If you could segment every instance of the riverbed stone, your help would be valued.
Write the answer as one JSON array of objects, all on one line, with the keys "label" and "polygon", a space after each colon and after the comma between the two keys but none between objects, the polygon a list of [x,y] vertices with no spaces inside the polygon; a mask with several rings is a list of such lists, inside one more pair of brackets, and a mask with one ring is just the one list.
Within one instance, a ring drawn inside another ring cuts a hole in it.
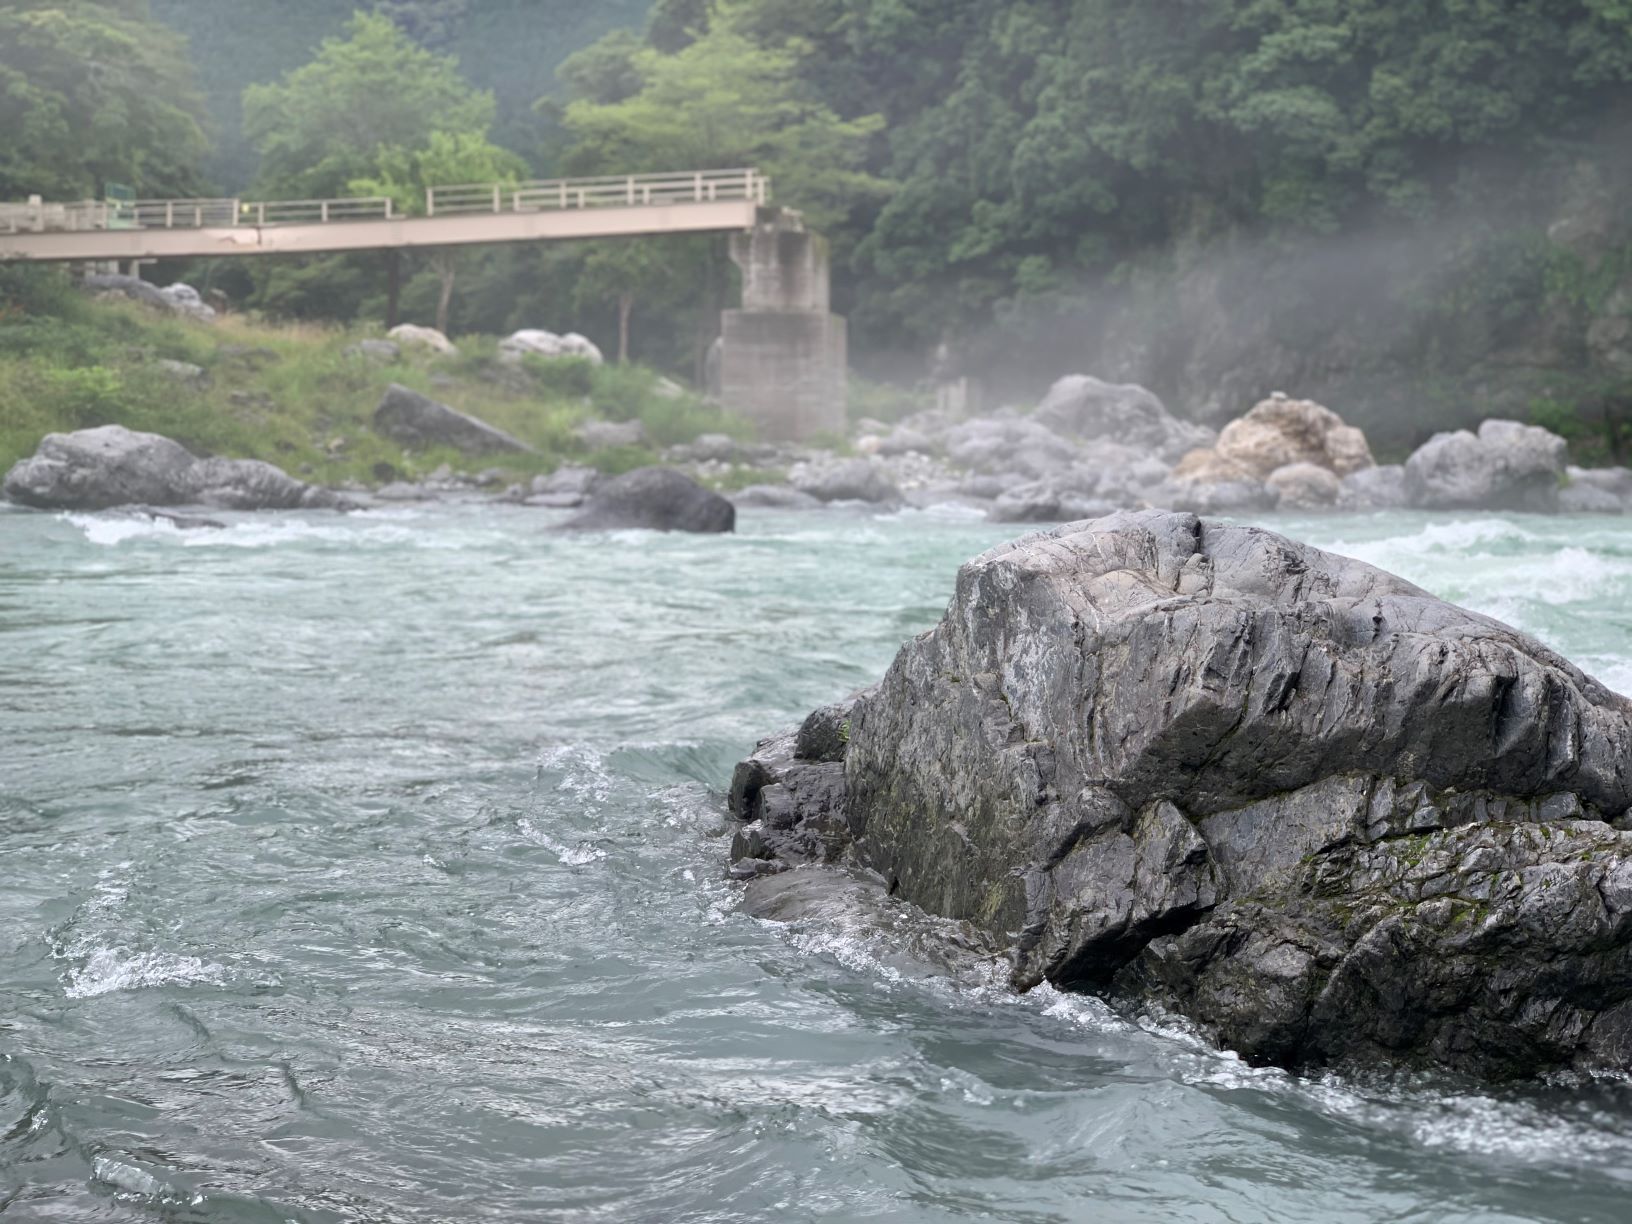
[{"label": "riverbed stone", "polygon": [[734,530],[736,512],[732,503],[672,468],[651,467],[638,469],[599,483],[584,504],[580,514],[563,525],[564,529],[579,530],[643,529],[700,533],[726,533]]},{"label": "riverbed stone", "polygon": [[[1014,986],[1091,990],[1176,1011],[1255,1063],[1438,1066],[1497,1077],[1569,1070],[1632,1070],[1632,831],[1632,705],[1519,631],[1446,603],[1395,576],[1264,531],[1160,510],[1121,513],[1003,544],[963,566],[941,625],[904,645],[882,682],[849,704],[841,766],[832,735],[772,737],[738,768],[730,793],[754,875],[802,863],[838,863],[876,875],[899,900],[968,924],[1008,949]],[[799,758],[803,739],[820,745],[819,762]]]},{"label": "riverbed stone", "polygon": [[401,324],[388,331],[387,338],[403,347],[414,347],[425,348],[444,356],[457,356],[460,350],[437,328],[411,324]]},{"label": "riverbed stone", "polygon": [[4,496],[16,503],[42,509],[98,510],[127,505],[166,506],[201,504],[236,509],[340,508],[345,502],[334,491],[300,482],[272,465],[260,461],[213,458],[199,460],[178,443],[162,436],[109,425],[67,434],[46,434],[34,455],[15,464],[3,481]]},{"label": "riverbed stone", "polygon": [[1465,430],[1436,434],[1409,457],[1405,465],[1405,486],[1412,505],[1426,509],[1479,509],[1554,512],[1558,507],[1558,492],[1564,478],[1567,444],[1563,438],[1544,429],[1507,420],[1485,420],[1476,434]]},{"label": "riverbed stone", "polygon": [[837,459],[797,465],[790,473],[789,482],[797,489],[823,502],[855,501],[878,504],[896,502],[900,497],[898,489],[881,464],[864,459]]}]

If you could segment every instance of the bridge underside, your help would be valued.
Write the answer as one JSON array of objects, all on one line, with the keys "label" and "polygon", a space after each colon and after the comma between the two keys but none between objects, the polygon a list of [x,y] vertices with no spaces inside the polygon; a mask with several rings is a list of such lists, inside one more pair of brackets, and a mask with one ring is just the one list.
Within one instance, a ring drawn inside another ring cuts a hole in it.
[{"label": "bridge underside", "polygon": [[347,221],[343,223],[0,233],[0,262],[124,262],[160,259],[312,254],[370,250],[431,248],[516,242],[752,231],[760,208],[753,200],[728,200],[562,210],[483,213],[445,216]]}]

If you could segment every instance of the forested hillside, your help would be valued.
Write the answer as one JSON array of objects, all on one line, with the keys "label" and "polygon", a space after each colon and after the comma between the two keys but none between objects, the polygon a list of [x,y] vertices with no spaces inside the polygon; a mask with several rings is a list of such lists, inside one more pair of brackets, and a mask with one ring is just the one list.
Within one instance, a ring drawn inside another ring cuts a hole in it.
[{"label": "forested hillside", "polygon": [[[1536,416],[1623,453],[1620,420],[1632,404],[1632,172],[1625,139],[1632,114],[1632,9],[1617,0],[753,0],[382,0],[368,9],[395,25],[358,26],[346,1],[153,0],[153,13],[187,35],[205,103],[193,106],[184,62],[145,98],[123,77],[82,82],[143,114],[144,156],[110,156],[107,142],[87,141],[61,182],[126,176],[169,191],[194,182],[295,192],[319,181],[289,167],[329,165],[324,189],[386,184],[409,200],[425,182],[457,172],[537,175],[756,165],[772,174],[778,201],[801,209],[833,239],[838,306],[851,317],[857,365],[908,386],[924,376],[938,346],[1000,398],[1030,399],[1056,374],[1079,369],[1147,383],[1191,416],[1229,416],[1273,389],[1332,401],[1391,449],[1441,425],[1495,413]],[[573,327],[680,374],[695,371],[731,282],[718,242],[522,249],[412,264],[401,298],[404,311],[462,328]],[[353,259],[209,271],[244,304],[286,316],[352,318],[385,312],[380,263]],[[14,3],[0,17],[25,24],[49,10],[121,32],[152,74],[186,54],[141,17],[143,2]],[[378,91],[404,120],[387,143],[347,120],[348,103],[383,64],[402,63]],[[0,176],[21,183],[16,167],[73,125],[71,105],[54,128],[30,110],[25,139],[0,155]],[[415,82],[457,78],[471,106],[444,113],[414,102]],[[28,73],[0,38],[0,71]],[[205,157],[198,122],[216,142]],[[30,39],[58,37],[35,22]]]},{"label": "forested hillside", "polygon": [[422,47],[455,56],[473,85],[495,93],[498,109],[496,136],[500,142],[530,157],[549,155],[543,144],[549,133],[533,116],[533,102],[555,89],[554,70],[564,58],[616,28],[641,26],[651,0],[377,0],[157,0],[151,0],[154,17],[188,37],[211,118],[216,144],[204,170],[220,190],[236,191],[248,186],[256,175],[257,157],[242,131],[242,94],[247,85],[270,82],[309,61],[324,38],[338,35],[357,8],[386,12]]}]

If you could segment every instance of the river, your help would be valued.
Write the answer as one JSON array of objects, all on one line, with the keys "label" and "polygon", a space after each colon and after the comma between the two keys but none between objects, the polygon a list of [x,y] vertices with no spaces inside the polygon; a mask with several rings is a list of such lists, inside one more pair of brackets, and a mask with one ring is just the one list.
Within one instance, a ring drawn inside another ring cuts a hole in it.
[{"label": "river", "polygon": [[[226,530],[190,532],[108,516],[0,513],[0,855],[0,1215],[25,1221],[1116,1221],[1626,1221],[1632,1207],[1632,1084],[1608,1081],[1499,1090],[1437,1077],[1301,1077],[1247,1067],[1171,1023],[1043,989],[1022,998],[914,957],[908,912],[880,927],[842,914],[782,926],[745,916],[726,878],[722,784],[755,738],[880,675],[902,640],[937,621],[959,562],[1017,531],[951,512],[745,514],[735,537],[552,535],[539,511],[451,506],[350,515],[226,515]],[[1620,691],[1632,691],[1632,524],[1619,520],[1393,515],[1271,520],[1277,529],[1371,562],[1530,631]]]}]

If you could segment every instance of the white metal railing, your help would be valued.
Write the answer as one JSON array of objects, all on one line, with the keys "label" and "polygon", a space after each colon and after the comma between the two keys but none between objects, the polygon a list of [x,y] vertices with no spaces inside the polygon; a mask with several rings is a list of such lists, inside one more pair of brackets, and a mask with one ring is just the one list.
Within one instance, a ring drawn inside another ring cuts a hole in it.
[{"label": "white metal railing", "polygon": [[[48,203],[35,196],[25,203],[0,204],[0,233],[134,229],[187,229],[325,223],[396,218],[392,200],[385,197],[353,197],[322,200],[254,201],[226,198]],[[426,192],[426,216],[486,214],[729,201],[769,202],[769,180],[755,169],[740,169],[436,187]]]},{"label": "white metal railing", "polygon": [[502,183],[437,186],[427,191],[426,210],[428,216],[665,205],[690,202],[745,201],[762,204],[769,200],[769,180],[754,169],[741,169]]}]

